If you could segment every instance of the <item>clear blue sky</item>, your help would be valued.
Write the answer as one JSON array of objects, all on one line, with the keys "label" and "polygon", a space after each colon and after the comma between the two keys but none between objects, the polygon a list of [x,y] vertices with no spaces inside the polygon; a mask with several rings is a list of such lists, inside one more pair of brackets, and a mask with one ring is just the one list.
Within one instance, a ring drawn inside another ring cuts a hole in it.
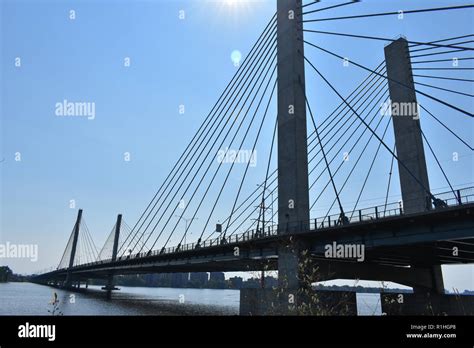
[{"label": "clear blue sky", "polygon": [[[96,244],[103,244],[120,211],[129,225],[133,225],[236,70],[231,59],[233,50],[239,50],[244,57],[276,9],[276,1],[242,1],[236,5],[224,1],[199,0],[177,1],[18,1],[3,0],[1,10],[1,144],[3,161],[1,165],[1,221],[0,242],[38,244],[40,257],[36,264],[25,260],[5,260],[17,272],[30,272],[58,264],[73,225],[78,210],[69,208],[69,201],[73,199],[83,212]],[[462,10],[443,13],[408,15],[401,21],[396,16],[349,21],[310,23],[305,28],[393,38],[403,35],[410,40],[424,42],[473,33],[473,10]],[[474,160],[471,152],[430,119],[422,115],[422,126],[453,184],[457,186],[474,186]],[[384,42],[335,37],[306,33],[306,39],[370,67],[376,67],[383,59]],[[306,54],[345,96],[367,75],[355,66],[344,68],[339,60],[306,46]],[[309,16],[315,18],[353,14],[467,4],[469,1],[377,1],[373,0]],[[341,102],[307,66],[307,94],[319,123]],[[473,120],[420,96],[420,101],[472,145],[474,136]],[[387,153],[380,156],[360,207],[383,203],[390,159]],[[59,117],[55,116],[55,104],[63,100],[96,102],[96,119]],[[472,289],[474,280],[473,267],[444,272],[449,285]],[[447,186],[431,155],[427,155],[431,186],[434,192],[448,190]],[[343,197],[350,211],[364,179],[363,170],[344,192]],[[228,183],[234,194],[228,193],[212,222],[228,215],[238,184],[237,178]],[[419,88],[471,111],[473,107],[472,99]],[[255,188],[255,184],[263,179],[264,161],[268,148],[262,145],[261,164],[255,169],[244,193]],[[325,215],[334,197],[329,190],[312,212],[313,217]],[[472,84],[424,81],[447,88],[454,88],[473,94]],[[272,124],[269,120],[261,137],[261,145],[271,141]],[[399,200],[399,182],[395,182],[390,201]],[[472,78],[472,73],[453,72],[456,76]],[[459,152],[459,162],[452,162],[452,152]],[[124,152],[130,152],[131,162],[123,161]],[[125,57],[130,57],[131,67],[123,67]],[[21,68],[15,67],[15,57],[21,57]],[[367,166],[371,159],[370,154],[359,166]],[[69,20],[70,9],[75,11],[76,20]],[[179,114],[179,104],[185,105],[185,115]],[[15,161],[16,152],[21,152],[21,162]],[[179,18],[180,10],[185,10],[185,20]],[[393,137],[389,135],[386,142],[393,145]],[[201,214],[197,226],[207,217]]]}]

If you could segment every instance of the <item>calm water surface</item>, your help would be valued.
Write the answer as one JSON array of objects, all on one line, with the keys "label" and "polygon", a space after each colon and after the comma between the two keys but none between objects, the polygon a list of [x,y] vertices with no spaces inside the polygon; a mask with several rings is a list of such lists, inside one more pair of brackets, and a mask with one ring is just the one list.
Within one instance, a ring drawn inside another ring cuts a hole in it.
[{"label": "calm water surface", "polygon": [[0,315],[48,315],[53,306],[49,303],[53,300],[53,295],[56,291],[59,301],[59,310],[65,315],[183,315],[187,314],[204,315],[238,315],[239,307],[239,290],[234,290],[152,288],[138,287],[128,287],[120,286],[120,291],[113,292],[112,300],[105,299],[105,292],[100,290],[100,286],[89,286],[86,292],[73,292],[30,283],[0,283]]},{"label": "calm water surface", "polygon": [[[107,300],[104,293],[99,286],[90,286],[86,292],[73,292],[30,283],[0,283],[0,315],[50,315],[52,308],[51,301],[55,292],[60,302],[57,309],[64,315],[239,315],[239,300],[240,294],[239,290],[153,288],[120,286],[120,291],[115,291],[111,300]],[[381,315],[379,294],[357,294],[358,315]]]}]

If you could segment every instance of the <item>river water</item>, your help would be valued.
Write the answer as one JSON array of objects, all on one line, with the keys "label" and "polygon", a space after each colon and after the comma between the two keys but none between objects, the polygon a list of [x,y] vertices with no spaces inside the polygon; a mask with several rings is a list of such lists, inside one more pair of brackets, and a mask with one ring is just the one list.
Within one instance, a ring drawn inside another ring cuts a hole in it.
[{"label": "river water", "polygon": [[[61,313],[65,315],[239,315],[239,290],[221,289],[185,289],[163,288],[130,287],[120,286],[120,291],[114,291],[111,300],[107,300],[104,293],[99,286],[89,286],[86,292],[73,292],[30,283],[0,283],[0,315],[51,315],[53,308],[52,302],[55,292],[59,301],[55,314]],[[380,296],[376,294],[357,294],[358,315],[380,315]]]}]

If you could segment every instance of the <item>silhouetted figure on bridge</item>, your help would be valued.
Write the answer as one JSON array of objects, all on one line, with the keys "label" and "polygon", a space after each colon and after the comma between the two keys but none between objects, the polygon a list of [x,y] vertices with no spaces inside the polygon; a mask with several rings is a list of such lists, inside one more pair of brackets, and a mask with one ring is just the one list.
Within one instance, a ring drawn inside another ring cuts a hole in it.
[{"label": "silhouetted figure on bridge", "polygon": [[197,249],[201,248],[200,242],[201,244],[201,238],[199,238],[195,246],[195,249]]},{"label": "silhouetted figure on bridge", "polygon": [[220,242],[220,245],[224,245],[227,244],[227,240],[226,240],[225,236],[223,236]]},{"label": "silhouetted figure on bridge", "polygon": [[350,222],[347,216],[343,213],[341,213],[339,217],[338,222],[337,224],[340,225],[346,225],[350,223]]}]

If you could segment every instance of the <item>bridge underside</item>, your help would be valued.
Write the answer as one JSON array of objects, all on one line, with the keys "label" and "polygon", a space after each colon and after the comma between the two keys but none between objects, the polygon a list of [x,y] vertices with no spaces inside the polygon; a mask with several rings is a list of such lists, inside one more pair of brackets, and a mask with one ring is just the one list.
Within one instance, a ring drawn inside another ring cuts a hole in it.
[{"label": "bridge underside", "polygon": [[[429,289],[433,287],[433,280],[426,271],[436,265],[474,263],[474,204],[461,206],[406,216],[401,216],[343,226],[300,232],[297,236],[298,240],[303,240],[308,247],[311,259],[318,270],[317,275],[312,281],[321,281],[335,279],[353,279],[393,281],[405,285]],[[229,244],[146,257],[121,260],[114,263],[98,263],[73,267],[72,272],[74,279],[79,280],[105,278],[112,273],[116,275],[153,273],[256,271],[278,269],[278,252],[283,245],[288,245],[293,237],[275,235]],[[325,256],[325,247],[334,244],[361,244],[365,246],[364,262],[359,262],[355,259],[345,259],[329,258]],[[66,279],[66,270],[59,270],[36,277],[37,282],[60,281]]]}]

